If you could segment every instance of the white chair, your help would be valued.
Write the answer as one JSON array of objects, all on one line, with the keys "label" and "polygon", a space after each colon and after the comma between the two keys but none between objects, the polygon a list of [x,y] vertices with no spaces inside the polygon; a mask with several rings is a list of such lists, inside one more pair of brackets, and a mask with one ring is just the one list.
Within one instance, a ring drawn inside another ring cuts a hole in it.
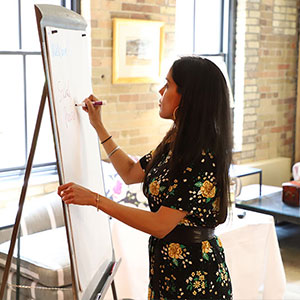
[{"label": "white chair", "polygon": [[300,162],[298,162],[294,164],[292,170],[293,175],[293,179],[296,181],[300,181]]}]

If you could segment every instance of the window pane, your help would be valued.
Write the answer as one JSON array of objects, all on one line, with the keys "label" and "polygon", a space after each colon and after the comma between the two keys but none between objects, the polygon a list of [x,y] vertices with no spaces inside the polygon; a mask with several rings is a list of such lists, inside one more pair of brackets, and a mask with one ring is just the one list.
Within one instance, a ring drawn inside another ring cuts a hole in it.
[{"label": "window pane", "polygon": [[[40,55],[35,55],[33,56],[28,56],[26,57],[27,101],[27,113],[28,135],[28,144],[30,149],[36,122],[39,107],[43,89],[45,79],[42,62],[42,59]],[[43,115],[42,122],[38,139],[37,146],[34,158],[34,164],[48,163],[56,161],[54,149],[54,141],[53,143],[51,124],[48,104],[48,100],[47,100]]]},{"label": "window pane", "polygon": [[8,1],[1,1],[0,6],[0,25],[1,31],[0,46],[0,50],[19,50],[19,37],[18,14],[18,0],[10,0]]},{"label": "window pane", "polygon": [[49,1],[43,0],[27,0],[25,1],[21,1],[22,26],[22,49],[26,50],[39,51],[40,51],[40,46],[37,28],[36,18],[34,8],[34,4],[49,4],[60,5],[62,1],[58,0],[47,0]]},{"label": "window pane", "polygon": [[215,54],[220,52],[221,21],[222,5],[222,0],[216,0],[204,1],[200,0],[196,1],[195,16],[195,52],[201,54]]},{"label": "window pane", "polygon": [[71,9],[71,0],[66,0],[66,7],[65,5],[66,8]]},{"label": "window pane", "polygon": [[223,32],[223,51],[224,53],[228,53],[228,49],[229,35],[229,0],[225,0],[224,3],[224,12],[223,16],[224,20]]},{"label": "window pane", "polygon": [[176,0],[176,28],[175,32],[176,36],[176,54],[180,55],[187,54],[193,54],[193,20],[194,16],[193,12],[194,8],[194,1],[180,0]]},{"label": "window pane", "polygon": [[22,56],[16,56],[0,55],[0,103],[1,107],[0,112],[0,169],[9,168],[17,166],[24,165],[25,161],[24,116],[24,102],[23,71],[23,65]]}]

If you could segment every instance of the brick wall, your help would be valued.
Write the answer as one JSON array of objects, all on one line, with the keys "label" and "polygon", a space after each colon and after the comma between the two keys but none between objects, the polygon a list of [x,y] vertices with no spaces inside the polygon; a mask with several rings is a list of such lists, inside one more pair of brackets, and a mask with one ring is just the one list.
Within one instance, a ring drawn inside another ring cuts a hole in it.
[{"label": "brick wall", "polygon": [[236,66],[237,74],[244,74],[243,82],[236,82],[236,88],[238,96],[237,101],[243,101],[243,120],[242,151],[234,156],[237,162],[243,163],[283,156],[293,158],[294,144],[297,67],[298,45],[298,10],[300,1],[296,0],[238,0],[237,7],[237,39]]},{"label": "brick wall", "polygon": [[91,0],[90,7],[91,30],[92,44],[92,76],[94,93],[100,98],[107,99],[108,105],[103,108],[103,118],[105,125],[116,141],[122,148],[130,154],[137,155],[141,155],[157,146],[157,145],[171,125],[170,121],[160,119],[158,112],[158,105],[160,84],[112,84],[112,18],[117,17],[121,18],[136,19],[156,20],[165,22],[165,36],[164,59],[162,73],[162,78],[165,78],[171,62],[174,58],[174,47],[175,43],[174,39],[176,0],[170,0]]},{"label": "brick wall", "polygon": [[[242,163],[272,158],[279,156],[293,157],[296,95],[298,23],[297,25],[299,0],[237,0],[237,25],[236,75],[238,74],[236,84],[237,95],[236,96],[237,106],[242,105],[243,116],[242,151],[234,155],[235,162]],[[109,103],[103,110],[103,118],[107,128],[113,135],[117,143],[130,154],[141,155],[156,146],[170,126],[170,122],[159,118],[157,104],[159,97],[158,93],[159,85],[149,84],[111,85],[112,61],[112,17],[158,20],[165,22],[165,60],[164,77],[174,57],[174,42],[176,0],[128,0],[124,1],[116,0],[91,0],[92,70],[94,92],[97,96],[107,99]]]}]

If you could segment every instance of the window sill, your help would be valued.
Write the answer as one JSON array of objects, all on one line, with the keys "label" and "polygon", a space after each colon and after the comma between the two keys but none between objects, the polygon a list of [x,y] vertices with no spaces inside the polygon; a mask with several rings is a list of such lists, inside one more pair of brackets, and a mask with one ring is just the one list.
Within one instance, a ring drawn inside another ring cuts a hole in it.
[{"label": "window sill", "polygon": [[[14,177],[8,177],[0,180],[0,208],[11,206],[15,206],[19,201],[21,193],[21,190],[24,184],[24,177],[22,176]],[[52,192],[57,190],[58,182],[58,174],[31,174],[29,181],[27,190],[26,195],[26,200],[34,197]]]}]

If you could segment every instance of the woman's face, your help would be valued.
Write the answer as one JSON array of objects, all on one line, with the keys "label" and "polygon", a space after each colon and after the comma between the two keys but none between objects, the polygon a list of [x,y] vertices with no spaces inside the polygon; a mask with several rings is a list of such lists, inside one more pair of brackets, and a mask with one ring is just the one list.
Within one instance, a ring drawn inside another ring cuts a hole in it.
[{"label": "woman's face", "polygon": [[167,81],[165,85],[159,90],[161,97],[159,101],[159,105],[160,109],[159,114],[161,118],[174,120],[173,113],[175,110],[179,105],[181,99],[181,95],[177,91],[177,86],[172,77],[172,70],[170,69],[167,75],[166,80]]}]

